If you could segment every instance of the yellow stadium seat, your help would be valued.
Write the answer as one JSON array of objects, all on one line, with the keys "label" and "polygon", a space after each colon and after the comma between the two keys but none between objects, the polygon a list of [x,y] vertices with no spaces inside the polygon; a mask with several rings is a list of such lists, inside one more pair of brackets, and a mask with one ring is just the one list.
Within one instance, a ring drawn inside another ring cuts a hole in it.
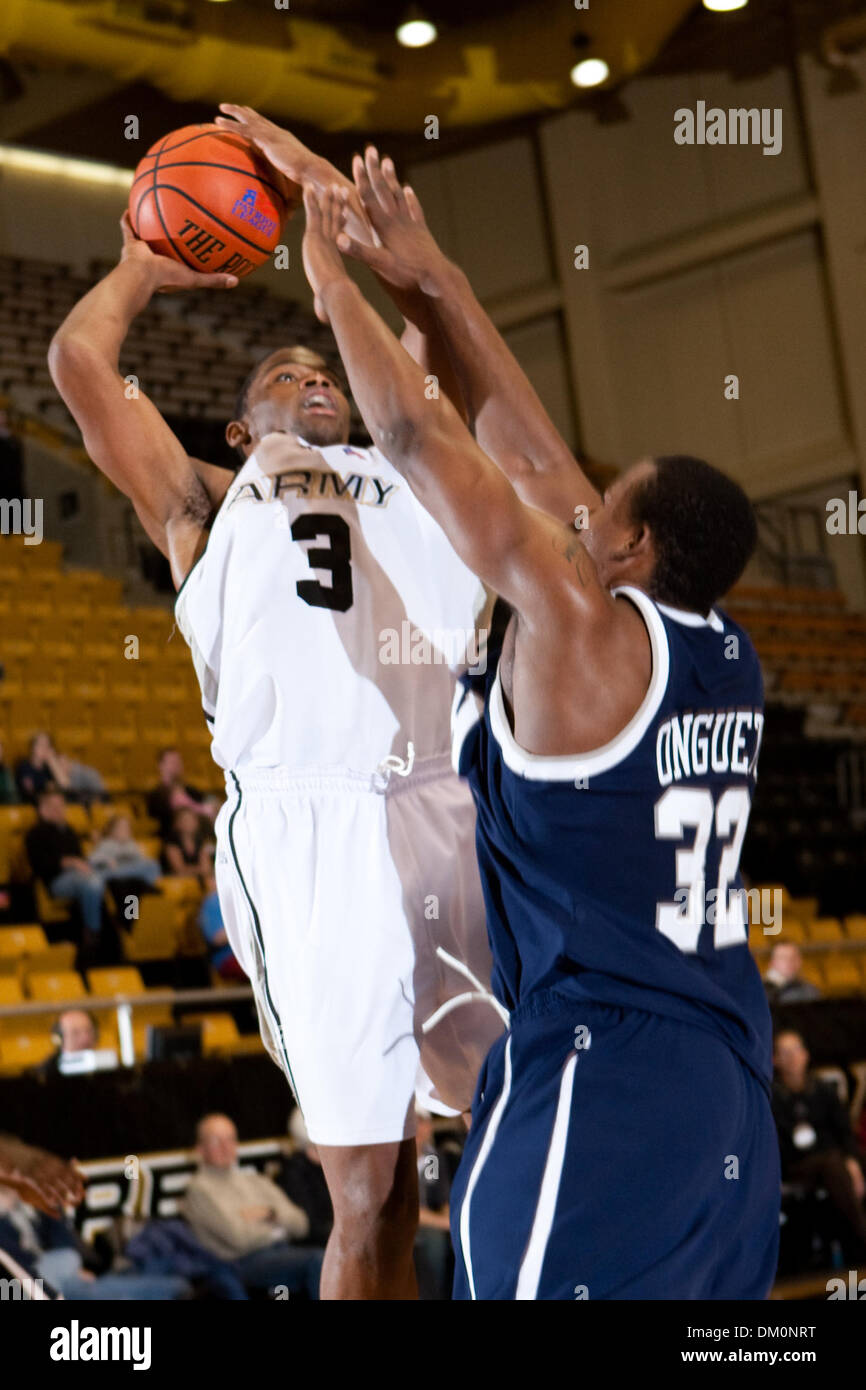
[{"label": "yellow stadium seat", "polygon": [[44,950],[31,952],[21,961],[20,973],[55,973],[73,970],[76,953],[76,945],[72,942],[64,941],[50,944]]},{"label": "yellow stadium seat", "polygon": [[42,926],[37,924],[27,924],[25,925],[0,928],[0,956],[22,957],[35,952],[46,951],[48,943]]},{"label": "yellow stadium seat", "polygon": [[55,1052],[55,1043],[50,1033],[21,1034],[10,1037],[0,1037],[0,1070],[7,1074],[13,1074],[37,1066],[46,1061]]},{"label": "yellow stadium seat", "polygon": [[862,991],[863,981],[857,961],[853,956],[829,955],[826,959],[824,965],[825,986],[828,993],[837,994],[855,994]]},{"label": "yellow stadium seat", "polygon": [[849,938],[853,939],[866,941],[866,915],[854,914],[845,918],[845,928]]},{"label": "yellow stadium seat", "polygon": [[20,980],[16,977],[0,975],[0,1006],[6,1007],[25,1002],[25,997]]},{"label": "yellow stadium seat", "polygon": [[814,918],[808,925],[808,939],[817,943],[834,943],[844,939],[844,935],[840,921],[835,918]]},{"label": "yellow stadium seat", "polygon": [[75,803],[66,805],[66,821],[78,835],[83,836],[88,835],[91,829],[90,817],[86,807]]},{"label": "yellow stadium seat", "polygon": [[26,973],[25,984],[30,998],[42,1002],[63,1003],[84,998],[87,992],[84,982],[79,974],[73,970],[62,971]]},{"label": "yellow stadium seat", "polygon": [[820,959],[814,955],[803,956],[803,961],[801,969],[801,977],[806,981],[814,985],[820,989],[824,989],[824,975],[822,965]]},{"label": "yellow stadium seat", "polygon": [[806,898],[792,898],[790,900],[790,910],[791,914],[806,924],[816,915],[818,907],[818,900],[816,897]]},{"label": "yellow stadium seat", "polygon": [[129,933],[121,932],[121,944],[125,960],[130,962],[173,958],[176,953],[182,926],[175,903],[160,896],[148,895],[141,898],[139,907],[140,915]]},{"label": "yellow stadium seat", "polygon": [[91,994],[103,997],[119,995],[129,995],[144,993],[144,983],[138,969],[130,966],[122,967],[101,967],[92,969],[87,972],[87,981]]},{"label": "yellow stadium seat", "polygon": [[13,805],[9,806],[0,806],[0,833],[11,830],[22,831],[28,830],[37,821],[37,813],[35,807],[22,805]]},{"label": "yellow stadium seat", "polygon": [[205,1055],[216,1052],[230,1052],[237,1043],[240,1037],[233,1015],[226,1013],[202,1013],[202,1014],[183,1015],[182,1022],[186,1024],[200,1023],[202,1027],[202,1050]]},{"label": "yellow stadium seat", "polygon": [[57,924],[68,921],[71,900],[52,896],[41,881],[37,878],[34,882],[34,894],[37,912],[41,922],[47,925]]}]

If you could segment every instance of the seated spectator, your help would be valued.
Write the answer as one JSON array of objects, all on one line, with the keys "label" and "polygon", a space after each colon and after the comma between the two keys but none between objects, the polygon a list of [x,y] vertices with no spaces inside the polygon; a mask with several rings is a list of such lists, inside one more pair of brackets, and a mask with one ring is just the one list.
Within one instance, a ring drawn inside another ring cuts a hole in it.
[{"label": "seated spectator", "polygon": [[307,1238],[310,1224],[304,1212],[287,1198],[281,1189],[263,1174],[239,1168],[237,1161],[237,1131],[226,1115],[214,1114],[202,1118],[197,1128],[197,1147],[200,1160],[199,1172],[191,1179],[183,1200],[183,1213],[199,1242],[219,1258],[230,1262],[248,1287],[265,1291],[281,1285],[291,1292],[305,1291],[312,1300],[318,1297],[323,1250],[295,1245],[290,1242]]},{"label": "seated spectator", "polygon": [[171,830],[164,840],[162,856],[163,870],[167,876],[205,878],[212,863],[207,849],[212,843],[207,837],[199,815],[191,809],[182,809],[175,812]]},{"label": "seated spectator", "polygon": [[27,757],[20,760],[14,772],[24,801],[37,801],[40,793],[50,786],[59,787],[71,801],[79,801],[85,805],[100,798],[106,799],[105,784],[96,769],[77,762],[58,751],[50,734],[42,732],[33,735]]},{"label": "seated spectator", "polygon": [[164,841],[171,833],[176,812],[182,809],[192,810],[206,821],[212,822],[218,808],[214,799],[206,799],[198,789],[184,782],[183,762],[180,752],[174,748],[164,748],[158,756],[159,784],[149,794],[147,800],[147,813],[158,822],[160,836]]},{"label": "seated spectator", "polygon": [[[63,1075],[62,1058],[82,1052],[95,1050],[99,1047],[98,1028],[95,1016],[87,1010],[78,1008],[70,1008],[61,1013],[52,1031],[52,1037],[57,1046],[55,1053],[45,1061],[32,1069],[32,1074],[47,1076]],[[110,1056],[108,1062],[109,1067],[111,1063]]]},{"label": "seated spectator", "polygon": [[18,804],[21,799],[13,772],[5,760],[5,752],[2,742],[0,742],[0,805]]},{"label": "seated spectator", "polygon": [[821,990],[813,984],[801,978],[802,956],[796,943],[788,941],[779,941],[773,947],[768,968],[764,977],[764,986],[770,1006],[813,1001],[821,998]]},{"label": "seated spectator", "polygon": [[774,1050],[775,1076],[772,1103],[779,1140],[783,1181],[793,1181],[811,1188],[824,1187],[841,1219],[840,1238],[846,1258],[857,1264],[866,1259],[866,1216],[863,1205],[866,1183],[846,1110],[840,1101],[835,1085],[809,1074],[809,1052],[800,1035],[787,1030],[776,1037]]},{"label": "seated spectator", "polygon": [[79,1239],[72,1223],[68,1218],[37,1213],[22,1202],[14,1191],[0,1187],[0,1246],[19,1263],[62,1294],[68,1301],[165,1300],[191,1297],[192,1288],[186,1279],[173,1274],[148,1275],[135,1272],[109,1272],[99,1275],[87,1268],[85,1261],[90,1253]]},{"label": "seated spectator", "polygon": [[213,867],[212,851],[206,850],[209,869],[202,879],[205,894],[200,907],[198,917],[199,926],[208,948],[211,965],[224,980],[231,981],[245,981],[247,977],[229,945],[220,907]]},{"label": "seated spectator", "polygon": [[38,793],[38,820],[25,837],[26,850],[32,871],[53,897],[72,898],[78,905],[82,914],[85,936],[94,941],[102,929],[103,898],[105,885],[103,876],[90,866],[84,857],[80,838],[67,821],[64,796],[55,788],[49,787]]},{"label": "seated spectator", "polygon": [[418,1285],[418,1295],[420,1300],[449,1300],[453,1278],[453,1263],[450,1236],[449,1198],[450,1192],[449,1176],[436,1146],[432,1119],[429,1113],[416,1106],[416,1144],[419,1181],[419,1225],[415,1241],[414,1256]]},{"label": "seated spectator", "polygon": [[16,763],[15,775],[22,800],[36,804],[42,792],[51,786],[64,791],[70,790],[66,770],[49,734],[43,731],[33,734],[27,756]]},{"label": "seated spectator", "polygon": [[106,822],[96,845],[87,858],[90,865],[97,870],[130,880],[139,880],[152,887],[161,875],[161,867],[157,861],[147,856],[139,844],[134,840],[130,820],[126,815],[115,815]]},{"label": "seated spectator", "polygon": [[292,1112],[289,1123],[289,1132],[292,1142],[291,1152],[282,1156],[279,1169],[275,1176],[276,1183],[293,1203],[304,1211],[309,1221],[309,1231],[304,1243],[325,1248],[333,1226],[333,1209],[317,1146],[309,1140],[301,1111],[297,1106]]},{"label": "seated spectator", "polygon": [[38,797],[38,820],[25,836],[25,844],[32,871],[54,898],[70,898],[76,902],[82,914],[85,944],[97,940],[103,926],[103,901],[106,884],[116,880],[125,880],[125,875],[112,869],[95,869],[84,856],[80,838],[67,821],[65,800],[59,789],[47,788]]}]

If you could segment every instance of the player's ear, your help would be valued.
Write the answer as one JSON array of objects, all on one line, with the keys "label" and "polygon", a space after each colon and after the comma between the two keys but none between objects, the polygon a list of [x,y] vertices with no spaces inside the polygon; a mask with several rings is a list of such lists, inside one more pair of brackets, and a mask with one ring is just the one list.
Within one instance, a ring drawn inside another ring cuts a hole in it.
[{"label": "player's ear", "polygon": [[231,421],[226,428],[225,435],[226,441],[230,448],[235,449],[239,448],[246,444],[250,443],[251,439],[245,421]]},{"label": "player's ear", "polygon": [[612,559],[621,564],[632,565],[636,562],[643,564],[645,561],[653,559],[652,535],[646,523],[634,523],[627,528],[621,536],[613,552]]}]

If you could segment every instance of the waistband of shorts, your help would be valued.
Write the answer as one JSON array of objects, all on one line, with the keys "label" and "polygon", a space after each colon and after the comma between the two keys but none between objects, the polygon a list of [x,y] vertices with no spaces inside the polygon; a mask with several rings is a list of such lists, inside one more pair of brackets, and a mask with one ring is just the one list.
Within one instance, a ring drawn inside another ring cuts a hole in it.
[{"label": "waistband of shorts", "polygon": [[241,791],[259,795],[300,794],[324,790],[352,793],[369,793],[391,796],[446,777],[454,777],[450,752],[415,759],[408,773],[402,773],[393,767],[367,772],[349,768],[326,767],[297,769],[285,766],[265,767],[245,766],[225,771],[226,791],[233,792],[239,787]]}]

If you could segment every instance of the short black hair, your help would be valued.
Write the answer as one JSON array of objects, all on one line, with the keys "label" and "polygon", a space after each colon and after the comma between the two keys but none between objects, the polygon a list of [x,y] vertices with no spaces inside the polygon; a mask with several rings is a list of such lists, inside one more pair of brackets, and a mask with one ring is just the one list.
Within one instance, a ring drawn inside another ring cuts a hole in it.
[{"label": "short black hair", "polygon": [[654,458],[655,472],[633,490],[632,515],[634,522],[646,524],[652,535],[656,559],[651,592],[657,601],[706,615],[714,605],[739,579],[757,543],[757,524],[752,504],[739,484],[705,461],[689,456],[674,455]]}]

